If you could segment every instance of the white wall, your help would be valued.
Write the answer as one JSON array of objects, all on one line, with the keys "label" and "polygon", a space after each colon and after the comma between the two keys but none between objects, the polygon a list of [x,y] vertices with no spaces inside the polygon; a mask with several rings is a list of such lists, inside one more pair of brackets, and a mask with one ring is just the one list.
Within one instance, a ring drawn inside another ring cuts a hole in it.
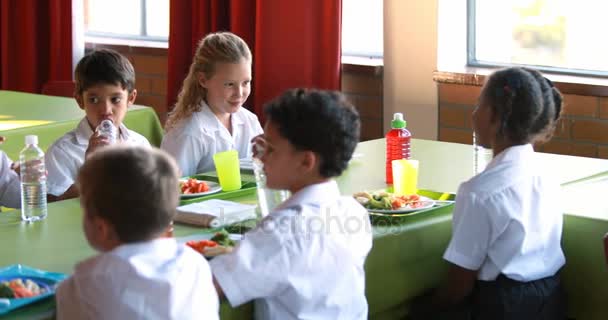
[{"label": "white wall", "polygon": [[384,92],[384,132],[388,131],[390,127],[390,121],[394,112],[403,112],[408,123],[408,128],[412,133],[414,138],[431,139],[436,140],[438,135],[438,103],[437,88],[433,79],[433,73],[437,68],[437,11],[438,0],[384,0],[384,76],[383,80]]}]

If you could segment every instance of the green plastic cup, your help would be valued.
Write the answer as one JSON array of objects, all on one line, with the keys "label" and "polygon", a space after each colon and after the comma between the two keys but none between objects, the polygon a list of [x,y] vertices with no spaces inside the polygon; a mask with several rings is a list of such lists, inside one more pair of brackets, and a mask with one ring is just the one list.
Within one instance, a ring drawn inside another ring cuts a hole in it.
[{"label": "green plastic cup", "polygon": [[237,150],[228,150],[230,151],[219,152],[213,155],[213,158],[216,170],[220,185],[225,192],[230,191],[237,190],[241,188],[241,182],[239,160],[239,156]]}]

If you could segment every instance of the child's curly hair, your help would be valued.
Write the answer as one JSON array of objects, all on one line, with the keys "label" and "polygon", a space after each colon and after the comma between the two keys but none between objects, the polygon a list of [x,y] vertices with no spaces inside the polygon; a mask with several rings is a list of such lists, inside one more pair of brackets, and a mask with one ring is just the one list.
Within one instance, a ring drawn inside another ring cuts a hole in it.
[{"label": "child's curly hair", "polygon": [[494,72],[488,79],[482,92],[482,96],[491,106],[495,120],[499,120],[499,129],[498,134],[516,144],[531,143],[542,143],[548,141],[552,136],[557,122],[561,116],[563,99],[561,93],[552,83],[539,72],[533,69],[518,67],[511,67]]},{"label": "child's curly hair", "polygon": [[202,39],[199,43],[187,76],[184,81],[175,106],[168,118],[164,130],[169,131],[181,120],[190,117],[193,113],[201,110],[201,103],[206,97],[206,89],[199,84],[199,74],[203,74],[207,78],[211,78],[215,71],[215,67],[216,63],[238,63],[243,60],[251,62],[252,58],[251,52],[245,41],[233,33],[227,32],[219,32],[209,34]]}]

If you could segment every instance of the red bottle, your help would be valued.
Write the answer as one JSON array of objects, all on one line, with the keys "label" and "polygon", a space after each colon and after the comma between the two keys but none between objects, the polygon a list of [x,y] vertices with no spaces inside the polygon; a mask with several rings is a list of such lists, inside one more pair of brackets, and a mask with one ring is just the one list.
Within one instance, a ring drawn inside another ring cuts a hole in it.
[{"label": "red bottle", "polygon": [[406,128],[407,123],[403,118],[403,113],[395,113],[391,125],[391,130],[385,135],[386,147],[386,184],[393,184],[392,165],[392,161],[399,159],[410,159],[410,147],[411,133]]}]

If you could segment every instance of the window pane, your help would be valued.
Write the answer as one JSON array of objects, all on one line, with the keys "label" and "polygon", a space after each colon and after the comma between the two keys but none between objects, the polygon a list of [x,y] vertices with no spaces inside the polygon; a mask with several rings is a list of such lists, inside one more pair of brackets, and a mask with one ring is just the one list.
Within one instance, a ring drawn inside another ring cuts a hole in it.
[{"label": "window pane", "polygon": [[475,60],[484,63],[504,63],[523,64],[585,70],[608,71],[608,41],[603,41],[600,36],[608,27],[608,20],[604,17],[608,9],[608,1],[588,0],[515,0],[511,1],[497,0],[475,0]]},{"label": "window pane", "polygon": [[86,32],[93,32],[108,33],[128,35],[139,35],[141,27],[141,0],[88,0],[85,7]]},{"label": "window pane", "polygon": [[383,8],[382,1],[376,0],[343,0],[342,5],[342,55],[349,55],[358,56],[383,57]]},{"label": "window pane", "polygon": [[147,36],[161,37],[167,39],[168,39],[169,29],[169,0],[146,0],[146,18]]}]

